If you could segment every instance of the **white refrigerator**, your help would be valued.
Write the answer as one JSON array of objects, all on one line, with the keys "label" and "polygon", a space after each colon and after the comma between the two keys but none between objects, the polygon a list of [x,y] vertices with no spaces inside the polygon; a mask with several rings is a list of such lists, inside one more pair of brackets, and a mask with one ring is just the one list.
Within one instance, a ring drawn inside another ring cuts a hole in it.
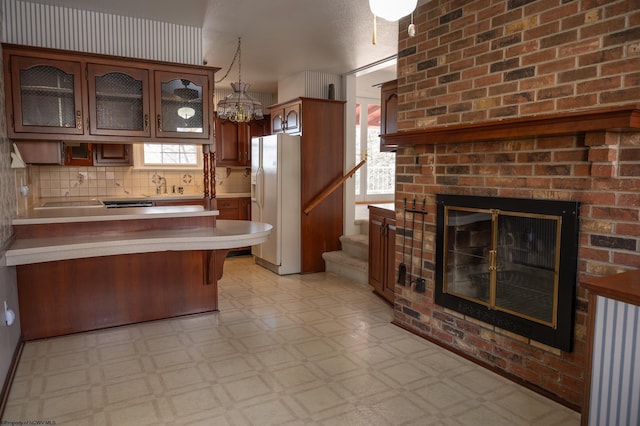
[{"label": "white refrigerator", "polygon": [[271,224],[273,228],[269,238],[266,242],[252,247],[252,253],[257,263],[280,275],[299,273],[301,269],[301,223],[300,152],[300,137],[286,134],[252,138],[251,165],[251,220]]}]

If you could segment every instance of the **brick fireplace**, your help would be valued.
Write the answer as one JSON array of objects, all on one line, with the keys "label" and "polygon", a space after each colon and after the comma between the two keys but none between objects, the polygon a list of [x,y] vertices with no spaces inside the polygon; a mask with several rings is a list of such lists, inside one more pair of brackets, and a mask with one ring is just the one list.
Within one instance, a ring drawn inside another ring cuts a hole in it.
[{"label": "brick fireplace", "polygon": [[[398,133],[383,136],[383,142],[396,146],[396,223],[402,223],[402,199],[426,199],[428,212],[425,232],[414,230],[415,248],[424,241],[424,259],[414,261],[414,266],[427,281],[426,292],[418,292],[412,287],[396,286],[394,323],[578,410],[582,406],[588,305],[585,291],[579,284],[581,277],[609,275],[640,268],[640,109],[634,104],[640,100],[640,13],[631,1],[589,1],[507,0],[494,2],[433,0],[419,6],[413,17],[419,32],[413,39],[400,30],[398,73]],[[565,351],[435,303],[436,262],[437,194],[566,201],[579,204],[578,249],[572,351]],[[398,227],[396,246],[396,266],[402,261],[402,229]],[[407,18],[399,23],[402,30],[408,23]]]}]

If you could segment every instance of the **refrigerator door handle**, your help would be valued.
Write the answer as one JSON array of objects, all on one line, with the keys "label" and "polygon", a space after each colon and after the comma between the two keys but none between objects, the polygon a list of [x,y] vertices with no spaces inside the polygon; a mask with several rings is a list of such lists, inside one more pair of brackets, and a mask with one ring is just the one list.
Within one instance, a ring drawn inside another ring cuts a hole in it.
[{"label": "refrigerator door handle", "polygon": [[263,194],[264,176],[264,172],[261,165],[256,172],[256,186],[255,195],[256,203],[261,210],[263,207]]}]

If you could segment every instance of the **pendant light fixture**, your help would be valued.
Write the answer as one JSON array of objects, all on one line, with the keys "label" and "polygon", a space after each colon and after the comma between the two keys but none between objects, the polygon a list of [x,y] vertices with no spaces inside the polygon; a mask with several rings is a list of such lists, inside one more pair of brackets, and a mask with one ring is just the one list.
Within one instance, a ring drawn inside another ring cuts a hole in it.
[{"label": "pendant light fixture", "polygon": [[[391,22],[397,21],[403,17],[413,13],[417,5],[417,0],[369,0],[370,9],[374,16],[373,25],[373,31],[372,44],[376,45],[377,39],[376,18],[379,17]],[[412,22],[408,31],[412,38],[415,34],[415,26]]]},{"label": "pendant light fixture", "polygon": [[391,22],[396,21],[403,17],[408,15],[414,11],[417,5],[417,0],[369,0],[370,9],[375,16],[379,17]]},{"label": "pendant light fixture", "polygon": [[263,107],[261,103],[248,94],[249,84],[241,82],[241,39],[239,36],[237,50],[228,71],[222,79],[215,83],[218,83],[226,78],[237,59],[238,63],[238,81],[231,83],[233,92],[217,103],[217,115],[221,118],[236,122],[248,122],[252,120],[258,120],[263,118]]}]

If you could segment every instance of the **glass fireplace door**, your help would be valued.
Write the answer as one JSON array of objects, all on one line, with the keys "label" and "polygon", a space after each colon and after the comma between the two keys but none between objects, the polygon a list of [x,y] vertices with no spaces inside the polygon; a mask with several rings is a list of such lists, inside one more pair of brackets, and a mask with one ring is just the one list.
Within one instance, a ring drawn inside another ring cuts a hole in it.
[{"label": "glass fireplace door", "polygon": [[[492,233],[493,221],[491,211],[479,209],[451,208],[446,208],[445,243],[445,263],[446,267],[444,288],[445,292],[489,307],[491,303],[489,281],[490,254],[492,249]],[[486,282],[482,282],[476,277],[484,277]]]},{"label": "glass fireplace door", "polygon": [[500,212],[497,216],[497,237],[495,249],[495,299],[493,303],[494,308],[556,328],[556,319],[559,258],[557,249],[560,243],[560,235],[561,217],[505,212]]},{"label": "glass fireplace door", "polygon": [[501,311],[555,328],[556,320],[559,258],[558,253],[561,217],[555,216],[504,211],[496,209],[481,209],[446,206],[445,211],[445,222],[444,243],[445,251],[444,292],[482,305],[491,310]]},{"label": "glass fireplace door", "polygon": [[572,351],[576,300],[577,257],[579,236],[579,203],[569,201],[526,199],[448,194],[437,194],[436,199],[437,214],[436,223],[436,256],[434,294],[434,303],[499,328],[565,351]]}]

